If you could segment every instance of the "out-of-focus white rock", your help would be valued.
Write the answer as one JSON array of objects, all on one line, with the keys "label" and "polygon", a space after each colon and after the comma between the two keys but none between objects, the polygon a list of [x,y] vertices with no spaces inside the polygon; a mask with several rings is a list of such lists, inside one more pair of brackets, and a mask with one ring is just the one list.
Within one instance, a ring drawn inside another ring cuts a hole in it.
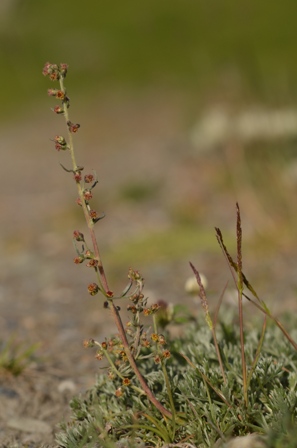
[{"label": "out-of-focus white rock", "polygon": [[198,121],[193,130],[191,135],[191,139],[194,146],[199,151],[210,150],[227,143],[235,139],[243,143],[251,143],[254,141],[262,141],[273,140],[283,138],[292,138],[297,136],[297,110],[293,109],[275,109],[270,110],[257,107],[241,111],[235,113],[221,107],[215,107],[206,112]]},{"label": "out-of-focus white rock", "polygon": [[[199,293],[200,289],[195,276],[192,276],[188,278],[185,283],[185,290],[188,294],[193,295],[195,295]],[[203,289],[207,289],[208,283],[208,282],[204,274],[200,273],[199,273],[203,287],[205,288]]]}]

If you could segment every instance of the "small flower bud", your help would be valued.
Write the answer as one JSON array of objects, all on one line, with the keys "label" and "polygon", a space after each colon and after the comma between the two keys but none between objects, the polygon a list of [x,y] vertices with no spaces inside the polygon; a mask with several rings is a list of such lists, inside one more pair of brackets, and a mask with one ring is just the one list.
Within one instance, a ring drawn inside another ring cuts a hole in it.
[{"label": "small flower bud", "polygon": [[143,339],[141,343],[142,346],[146,348],[149,348],[150,347],[150,343],[147,339]]},{"label": "small flower bud", "polygon": [[90,217],[94,220],[96,220],[98,216],[96,211],[94,210],[90,210],[89,213]]},{"label": "small flower bud", "polygon": [[127,386],[126,387],[130,385],[131,383],[130,379],[128,378],[124,378],[122,382],[123,386]]},{"label": "small flower bud", "polygon": [[137,304],[142,297],[140,297],[144,295],[138,293],[134,293],[130,298],[130,299],[133,303]]},{"label": "small flower bud", "polygon": [[81,181],[82,177],[80,172],[75,172],[74,175],[74,180],[78,183]]},{"label": "small flower bud", "polygon": [[166,341],[164,335],[160,334],[158,337],[158,340],[159,344],[164,345],[166,344]]},{"label": "small flower bud", "polygon": [[56,136],[55,135],[54,141],[59,144],[63,146],[66,146],[67,144],[67,143],[64,137],[62,136],[58,136],[60,135]]},{"label": "small flower bud", "polygon": [[106,290],[106,295],[108,298],[112,298],[114,295],[114,293],[112,291],[108,290],[107,292]]},{"label": "small flower bud", "polygon": [[76,257],[75,257],[73,261],[74,261],[75,264],[79,264],[83,263],[84,259],[84,257],[80,256]]},{"label": "small flower bud", "polygon": [[96,268],[98,265],[98,260],[94,259],[90,259],[86,265],[86,267],[92,267]]},{"label": "small flower bud", "polygon": [[91,190],[85,190],[84,193],[84,199],[87,201],[91,200],[93,196]]},{"label": "small flower bud", "polygon": [[101,345],[102,349],[107,350],[107,343],[106,342],[102,342]]},{"label": "small flower bud", "polygon": [[48,62],[44,65],[43,71],[42,72],[44,76],[49,76],[50,79],[54,81],[57,80],[59,80],[60,76],[60,73],[57,65],[56,64],[52,64]]},{"label": "small flower bud", "polygon": [[138,280],[142,280],[141,276],[139,272],[134,270],[131,268],[129,268],[128,275],[128,277],[129,279],[137,281]]},{"label": "small flower bud", "polygon": [[63,100],[65,99],[65,92],[61,91],[63,90],[58,90],[56,93],[55,97],[58,99]]},{"label": "small flower bud", "polygon": [[55,143],[55,149],[58,151],[62,150],[66,150],[67,148],[67,144],[66,146],[64,145],[58,144],[60,143]]},{"label": "small flower bud", "polygon": [[151,338],[154,342],[158,342],[158,334],[154,333],[151,334]]},{"label": "small flower bud", "polygon": [[157,354],[154,358],[154,362],[157,364],[160,364],[161,360],[160,356],[158,355]]},{"label": "small flower bud", "polygon": [[128,305],[127,307],[127,311],[131,311],[134,315],[135,314],[137,313],[137,309],[135,305]]},{"label": "small flower bud", "polygon": [[121,397],[123,394],[122,388],[120,386],[115,392],[115,396],[117,397]]},{"label": "small flower bud", "polygon": [[94,339],[90,339],[88,340],[84,340],[83,342],[83,346],[86,348],[91,348],[95,346],[95,341]]},{"label": "small flower bud", "polygon": [[162,357],[165,359],[169,359],[171,356],[171,354],[169,350],[164,350],[162,353]]},{"label": "small flower bud", "polygon": [[60,76],[58,72],[54,72],[50,74],[49,77],[52,81],[55,81],[60,79]]},{"label": "small flower bud", "polygon": [[102,352],[98,352],[95,356],[96,359],[100,361],[103,359],[104,355],[104,353]]},{"label": "small flower bud", "polygon": [[113,380],[115,377],[115,375],[113,371],[111,370],[109,370],[108,373],[108,375],[107,375],[110,380]]},{"label": "small flower bud", "polygon": [[90,183],[94,181],[94,175],[92,174],[86,174],[84,177],[85,184],[86,183]]},{"label": "small flower bud", "polygon": [[123,349],[119,354],[119,355],[123,360],[127,360],[127,356],[125,351]]},{"label": "small flower bud", "polygon": [[43,68],[42,73],[44,76],[48,76],[49,74],[50,66],[51,68],[52,64],[48,62],[46,63],[45,64]]},{"label": "small flower bud", "polygon": [[82,206],[82,203],[81,198],[78,197],[76,200],[76,204],[80,206]]},{"label": "small flower bud", "polygon": [[68,64],[64,63],[61,63],[60,66],[60,73],[65,79],[68,69]]},{"label": "small flower bud", "polygon": [[153,313],[157,312],[160,308],[161,307],[157,304],[153,304],[151,307],[151,312]]},{"label": "small flower bud", "polygon": [[53,108],[55,109],[51,109],[57,114],[62,114],[64,113],[64,109],[60,106],[58,105]]},{"label": "small flower bud", "polygon": [[67,124],[70,132],[75,133],[77,132],[80,127],[80,124],[76,123],[78,124],[74,124],[70,121],[68,121]]},{"label": "small flower bud", "polygon": [[91,296],[93,296],[97,294],[100,290],[99,286],[95,283],[92,283],[88,285],[88,291]]},{"label": "small flower bud", "polygon": [[55,98],[59,89],[55,89],[51,88],[46,92],[48,92],[48,96],[55,96]]},{"label": "small flower bud", "polygon": [[79,232],[81,231],[75,230],[73,233],[73,239],[76,239],[74,240],[82,242],[84,241],[84,237],[83,233]]},{"label": "small flower bud", "polygon": [[49,90],[48,88],[48,95],[51,96],[55,97],[56,99],[63,100],[65,99],[65,94],[62,90],[58,89],[54,89],[50,88]]}]

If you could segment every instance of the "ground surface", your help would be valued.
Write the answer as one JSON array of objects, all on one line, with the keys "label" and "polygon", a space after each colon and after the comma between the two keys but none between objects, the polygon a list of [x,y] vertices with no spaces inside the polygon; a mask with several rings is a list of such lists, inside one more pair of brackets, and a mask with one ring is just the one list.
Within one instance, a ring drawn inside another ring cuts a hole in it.
[{"label": "ground surface", "polygon": [[[5,371],[0,371],[0,446],[19,447],[55,446],[54,438],[59,422],[69,417],[68,403],[72,396],[82,392],[92,385],[99,366],[92,352],[82,348],[82,341],[90,337],[101,338],[113,331],[108,312],[104,310],[100,299],[90,297],[85,290],[88,282],[94,280],[87,269],[72,263],[74,253],[71,241],[72,230],[83,226],[75,205],[75,186],[59,166],[59,161],[69,167],[65,154],[56,153],[49,139],[63,131],[63,121],[47,112],[47,98],[40,109],[45,111],[29,120],[1,129],[1,143],[3,153],[0,195],[1,204],[0,239],[1,250],[0,269],[1,282],[0,297],[0,340],[7,341],[11,336],[25,347],[33,343],[39,343],[35,359],[20,376],[16,377]],[[189,274],[188,261],[192,260],[211,280],[210,297],[217,297],[229,276],[219,249],[215,250],[212,243],[199,245],[180,253],[176,249],[164,259],[158,250],[147,263],[145,250],[140,243],[135,253],[140,255],[138,265],[125,252],[125,266],[117,262],[117,248],[156,232],[170,232],[177,221],[179,229],[187,220],[197,225],[197,232],[209,225],[211,236],[215,225],[228,231],[234,228],[234,203],[237,198],[220,190],[215,184],[216,174],[220,168],[220,161],[211,156],[199,158],[190,142],[182,99],[177,96],[170,98],[137,98],[127,101],[108,100],[97,109],[95,104],[91,105],[94,115],[77,107],[73,110],[83,127],[77,137],[78,162],[99,173],[100,182],[96,194],[95,206],[108,215],[98,226],[98,238],[108,265],[116,270],[110,276],[114,288],[124,288],[126,273],[130,265],[141,270],[146,279],[148,295],[155,299],[160,298],[175,302],[186,302],[195,310],[196,305],[185,294],[183,286]],[[261,257],[261,274],[259,270],[257,250],[247,263],[250,279],[254,277],[260,288],[271,296],[271,304],[277,310],[285,307],[289,310],[295,307],[294,246],[285,239],[284,248]],[[134,185],[146,188],[143,202],[123,198],[123,191],[133,196]],[[249,237],[254,232],[252,215],[245,211]],[[151,185],[157,192],[150,191]]]}]

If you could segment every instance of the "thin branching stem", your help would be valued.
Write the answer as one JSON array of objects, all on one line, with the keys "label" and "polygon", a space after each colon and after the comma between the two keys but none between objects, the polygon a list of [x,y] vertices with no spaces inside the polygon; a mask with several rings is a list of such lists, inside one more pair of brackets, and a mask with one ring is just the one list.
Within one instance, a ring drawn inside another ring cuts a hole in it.
[{"label": "thin branching stem", "polygon": [[168,410],[159,402],[150,389],[147,384],[145,380],[140,372],[130,349],[129,345],[123,325],[117,308],[111,299],[109,302],[112,315],[114,319],[121,339],[123,344],[126,355],[131,366],[143,389],[148,398],[157,409],[165,416],[171,419],[173,418],[172,413]]},{"label": "thin branching stem", "polygon": [[[84,197],[84,191],[79,176],[76,182],[77,188],[80,201],[91,238],[94,251],[94,259],[96,259],[98,264],[96,270],[100,277],[99,281],[102,293],[108,298],[109,305],[113,317],[119,332],[120,337],[124,347],[125,352],[131,367],[136,375],[145,394],[155,407],[165,416],[171,419],[173,418],[173,414],[162,405],[153,394],[139,370],[133,355],[130,349],[125,330],[117,308],[114,304],[111,298],[111,292],[109,288],[103,265],[101,258],[97,241],[94,230],[94,225],[95,223],[90,215],[88,207]],[[60,88],[64,98],[62,101],[63,107],[63,112],[68,130],[68,143],[67,148],[69,149],[72,163],[72,170],[65,170],[67,171],[71,171],[75,174],[83,170],[77,164],[74,149],[73,138],[70,123],[68,110],[69,104],[69,100],[66,95],[66,90],[64,84],[64,76],[61,74],[59,78]]]},{"label": "thin branching stem", "polygon": [[[81,184],[78,180],[76,183],[80,200],[85,218],[89,231],[94,251],[95,258],[98,262],[98,269],[100,274],[101,280],[105,293],[109,292],[109,288],[98,246],[94,230],[94,222],[90,215],[84,198],[83,189]],[[67,124],[68,132],[68,141],[69,149],[72,163],[73,173],[77,172],[78,168],[75,155],[72,133]],[[66,102],[63,102],[64,114],[66,124],[69,123],[69,114],[67,104]],[[66,90],[64,84],[64,79],[62,75],[59,81],[62,92],[66,95]]]}]

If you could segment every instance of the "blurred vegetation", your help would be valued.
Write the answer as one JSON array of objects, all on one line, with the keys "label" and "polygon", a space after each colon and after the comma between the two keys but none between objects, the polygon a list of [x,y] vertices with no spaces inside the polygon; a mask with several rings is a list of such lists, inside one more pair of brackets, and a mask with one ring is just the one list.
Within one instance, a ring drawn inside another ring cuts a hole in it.
[{"label": "blurred vegetation", "polygon": [[6,373],[10,373],[15,376],[20,375],[32,362],[36,357],[36,351],[39,345],[40,344],[34,344],[23,346],[25,344],[18,342],[15,338],[11,337],[7,340],[0,340],[0,376]]},{"label": "blurred vegetation", "polygon": [[72,76],[68,86],[74,94],[76,89],[84,96],[91,96],[101,91],[150,89],[155,88],[190,91],[198,97],[237,91],[247,100],[255,96],[264,101],[289,102],[296,97],[297,61],[295,55],[297,3],[290,0],[277,1],[263,0],[224,1],[182,0],[140,2],[136,0],[105,2],[90,0],[82,4],[67,0],[43,0],[6,0],[7,8],[2,7],[0,25],[0,47],[2,66],[0,77],[2,88],[2,119],[16,114],[16,105],[33,106],[36,99],[40,98],[46,84],[40,75],[43,64],[47,61],[70,63]]}]

